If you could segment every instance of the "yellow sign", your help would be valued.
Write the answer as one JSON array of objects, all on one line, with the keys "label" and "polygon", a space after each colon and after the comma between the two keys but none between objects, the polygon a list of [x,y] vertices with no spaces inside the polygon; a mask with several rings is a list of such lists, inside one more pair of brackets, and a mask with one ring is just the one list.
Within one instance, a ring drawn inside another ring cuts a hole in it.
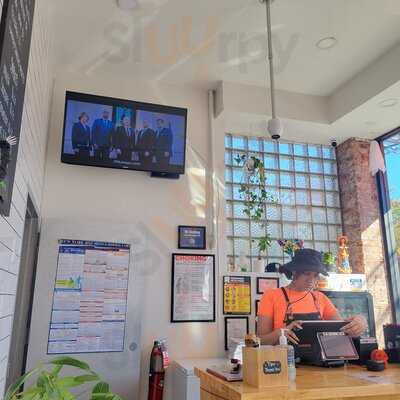
[{"label": "yellow sign", "polygon": [[224,277],[224,314],[251,314],[251,277]]}]

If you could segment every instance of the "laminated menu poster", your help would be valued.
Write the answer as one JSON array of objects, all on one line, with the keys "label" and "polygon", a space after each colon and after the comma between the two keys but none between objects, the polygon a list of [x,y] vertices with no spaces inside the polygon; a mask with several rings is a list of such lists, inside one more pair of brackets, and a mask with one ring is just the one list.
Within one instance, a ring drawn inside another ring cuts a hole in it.
[{"label": "laminated menu poster", "polygon": [[224,306],[223,314],[231,314],[246,315],[251,314],[251,278],[246,276],[225,276],[223,282],[223,308]]},{"label": "laminated menu poster", "polygon": [[90,241],[68,240],[59,240],[58,262],[48,342],[47,354],[95,353],[100,352],[122,352],[124,347],[130,255],[130,245],[124,244]]},{"label": "laminated menu poster", "polygon": [[171,322],[215,322],[215,264],[214,255],[174,254],[173,254],[172,277],[172,289]]}]

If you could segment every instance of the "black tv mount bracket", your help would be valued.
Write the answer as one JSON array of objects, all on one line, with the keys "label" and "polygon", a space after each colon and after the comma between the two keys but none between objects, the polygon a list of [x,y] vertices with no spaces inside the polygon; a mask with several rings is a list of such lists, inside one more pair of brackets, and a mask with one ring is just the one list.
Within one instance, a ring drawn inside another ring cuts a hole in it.
[{"label": "black tv mount bracket", "polygon": [[151,172],[150,176],[153,178],[173,179],[176,180],[180,178],[180,174],[163,172]]}]

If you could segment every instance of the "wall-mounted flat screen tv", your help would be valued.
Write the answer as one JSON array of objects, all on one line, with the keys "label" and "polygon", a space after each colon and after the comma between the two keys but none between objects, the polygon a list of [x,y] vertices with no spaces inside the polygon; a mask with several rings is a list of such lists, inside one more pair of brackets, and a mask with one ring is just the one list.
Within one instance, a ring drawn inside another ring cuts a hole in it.
[{"label": "wall-mounted flat screen tv", "polygon": [[62,155],[61,159],[63,163],[135,170],[148,171],[169,174],[185,174],[185,158],[187,115],[187,109],[98,96],[67,91],[66,93]]}]

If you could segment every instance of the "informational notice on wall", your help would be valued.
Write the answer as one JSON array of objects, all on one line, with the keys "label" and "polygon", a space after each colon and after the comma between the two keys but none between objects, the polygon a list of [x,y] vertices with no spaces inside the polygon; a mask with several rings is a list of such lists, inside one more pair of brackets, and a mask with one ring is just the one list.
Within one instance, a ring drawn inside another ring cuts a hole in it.
[{"label": "informational notice on wall", "polygon": [[89,241],[68,240],[59,240],[58,262],[48,342],[47,354],[62,354],[112,352],[120,352],[124,350],[124,343],[126,316],[130,253],[130,245],[126,244]]},{"label": "informational notice on wall", "polygon": [[251,313],[251,278],[244,276],[225,276],[223,282],[223,296],[224,314],[231,314],[246,315]]},{"label": "informational notice on wall", "polygon": [[197,255],[173,254],[173,261],[172,298],[172,309],[171,322],[208,322],[215,321],[215,280],[214,255]]}]

